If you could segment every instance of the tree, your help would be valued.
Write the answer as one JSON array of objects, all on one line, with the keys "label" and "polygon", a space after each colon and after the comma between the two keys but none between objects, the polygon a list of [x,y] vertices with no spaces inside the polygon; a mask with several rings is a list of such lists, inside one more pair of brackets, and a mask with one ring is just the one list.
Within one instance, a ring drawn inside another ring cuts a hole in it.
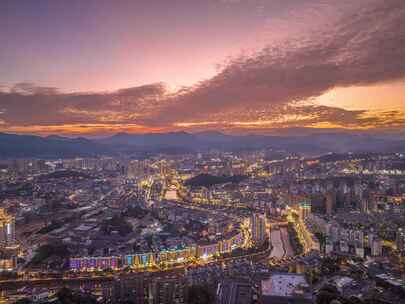
[{"label": "tree", "polygon": [[215,296],[212,290],[209,286],[191,286],[189,290],[187,299],[187,303],[192,304],[209,304],[214,303],[215,299]]},{"label": "tree", "polygon": [[109,220],[104,221],[101,226],[101,229],[104,233],[109,234],[113,231],[116,230],[122,236],[124,236],[131,232],[132,232],[132,227],[124,218],[117,216],[115,216]]},{"label": "tree", "polygon": [[31,262],[34,266],[41,263],[52,256],[57,256],[61,258],[63,258],[69,255],[69,253],[66,245],[60,242],[57,242],[53,243],[49,243],[42,246],[38,248],[36,255],[33,258]]},{"label": "tree", "polygon": [[97,302],[96,298],[90,295],[77,292],[70,289],[63,287],[57,294],[58,300],[63,304],[96,304]]},{"label": "tree", "polygon": [[329,304],[334,300],[338,300],[340,297],[339,291],[338,291],[336,286],[335,285],[327,284],[323,286],[319,291],[316,298],[316,304]]},{"label": "tree", "polygon": [[322,276],[323,275],[331,275],[335,273],[340,270],[339,262],[341,262],[338,259],[330,257],[327,257],[322,260],[321,269]]}]

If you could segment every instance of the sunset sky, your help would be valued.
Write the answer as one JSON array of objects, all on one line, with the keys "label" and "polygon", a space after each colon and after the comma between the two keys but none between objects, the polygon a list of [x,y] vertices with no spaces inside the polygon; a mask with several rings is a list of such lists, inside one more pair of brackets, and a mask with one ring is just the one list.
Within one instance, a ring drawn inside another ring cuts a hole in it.
[{"label": "sunset sky", "polygon": [[0,132],[16,133],[102,136],[119,132],[142,133],[149,132],[219,130],[231,133],[266,133],[288,132],[300,129],[384,132],[405,132],[405,0],[147,0],[116,1],[98,0],[1,0],[0,8]]}]

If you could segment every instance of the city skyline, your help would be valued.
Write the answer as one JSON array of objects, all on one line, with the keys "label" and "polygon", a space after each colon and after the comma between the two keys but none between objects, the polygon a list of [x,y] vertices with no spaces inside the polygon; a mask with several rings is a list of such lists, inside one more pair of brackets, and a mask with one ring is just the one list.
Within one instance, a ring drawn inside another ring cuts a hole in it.
[{"label": "city skyline", "polygon": [[263,1],[214,0],[210,1],[176,1],[166,2],[122,1],[119,6],[107,1],[73,1],[68,4],[59,1],[23,2],[4,1],[0,5],[1,40],[6,42],[0,55],[0,65],[3,72],[0,76],[0,132],[47,135],[56,134],[71,136],[101,136],[120,132],[137,133],[218,130],[228,133],[300,133],[301,129],[334,131],[401,132],[405,131],[405,70],[403,61],[405,50],[401,21],[405,16],[405,3],[399,0],[381,0],[341,1],[337,4],[318,0]]}]

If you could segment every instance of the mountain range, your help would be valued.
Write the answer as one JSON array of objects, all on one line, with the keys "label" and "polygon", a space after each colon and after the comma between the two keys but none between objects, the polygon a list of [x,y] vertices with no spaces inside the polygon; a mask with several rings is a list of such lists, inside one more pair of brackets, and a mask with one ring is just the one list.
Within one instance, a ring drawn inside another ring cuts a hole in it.
[{"label": "mountain range", "polygon": [[197,133],[177,132],[141,134],[120,133],[100,139],[72,138],[53,135],[45,137],[30,135],[21,135],[0,133],[0,158],[36,157],[41,158],[63,158],[82,156],[109,155],[154,154],[158,153],[177,154],[189,153],[216,149],[224,151],[236,151],[266,148],[291,152],[303,155],[318,155],[330,152],[338,153],[355,152],[389,153],[396,152],[405,153],[405,141],[402,136],[336,133],[324,133],[299,136],[247,135],[230,135],[215,131]]}]

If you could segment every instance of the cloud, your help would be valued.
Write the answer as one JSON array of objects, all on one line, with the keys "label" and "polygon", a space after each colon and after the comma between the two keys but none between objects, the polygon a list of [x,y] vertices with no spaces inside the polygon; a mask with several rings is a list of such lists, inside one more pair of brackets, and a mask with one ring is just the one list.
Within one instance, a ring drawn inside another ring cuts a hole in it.
[{"label": "cloud", "polygon": [[209,128],[213,126],[225,128],[256,128],[337,126],[355,128],[405,127],[404,112],[390,111],[377,113],[365,111],[353,111],[316,104],[311,100],[337,87],[373,85],[405,78],[405,28],[402,23],[405,18],[405,0],[370,0],[362,9],[348,12],[336,22],[324,25],[319,31],[302,38],[279,45],[270,45],[251,56],[243,56],[227,61],[217,75],[194,86],[184,88],[175,93],[169,93],[164,84],[159,83],[104,93],[63,93],[54,88],[38,87],[25,83],[0,92],[0,121],[7,126],[47,126],[83,124],[98,125],[131,125],[157,129],[194,128]]},{"label": "cloud", "polygon": [[[70,124],[48,125],[12,126],[4,126],[4,131],[11,133],[23,133],[45,135],[56,134],[60,134],[68,136],[96,135],[100,135],[104,136],[108,134],[112,135],[120,132],[135,133],[152,133],[165,131],[160,129],[146,127],[135,124],[102,124],[88,123],[86,124]],[[1,126],[1,120],[0,123]]]},{"label": "cloud", "polygon": [[377,131],[386,130],[403,130],[405,127],[405,112],[397,111],[386,111],[346,110],[341,108],[310,104],[311,105],[286,106],[278,110],[272,110],[272,116],[267,115],[266,110],[261,110],[257,109],[251,112],[247,111],[242,113],[237,113],[230,119],[224,115],[220,114],[215,116],[213,120],[207,121],[198,121],[187,123],[176,123],[176,126],[197,129],[223,129],[231,131],[240,131],[243,129],[260,133],[272,130],[299,128],[343,129],[356,130],[373,130]]},{"label": "cloud", "polygon": [[268,47],[252,57],[234,59],[218,75],[191,88],[186,92],[172,99],[162,111],[156,114],[152,123],[165,124],[175,121],[191,119],[205,119],[214,113],[235,109],[254,108],[259,106],[268,105],[276,110],[280,107],[319,96],[332,88],[359,85],[368,85],[405,78],[405,28],[401,25],[405,19],[405,2],[401,0],[383,0],[376,5],[345,16],[335,24],[329,25],[327,29],[315,34],[305,41],[298,41],[278,47]]},{"label": "cloud", "polygon": [[5,121],[8,125],[17,125],[21,126],[34,125],[82,124],[83,123],[132,123],[140,115],[145,115],[159,107],[160,100],[166,96],[166,89],[164,85],[159,83],[132,88],[124,89],[115,92],[97,93],[63,93],[55,88],[51,88],[37,87],[31,84],[23,83],[14,86],[7,91],[0,92],[0,118]]}]

